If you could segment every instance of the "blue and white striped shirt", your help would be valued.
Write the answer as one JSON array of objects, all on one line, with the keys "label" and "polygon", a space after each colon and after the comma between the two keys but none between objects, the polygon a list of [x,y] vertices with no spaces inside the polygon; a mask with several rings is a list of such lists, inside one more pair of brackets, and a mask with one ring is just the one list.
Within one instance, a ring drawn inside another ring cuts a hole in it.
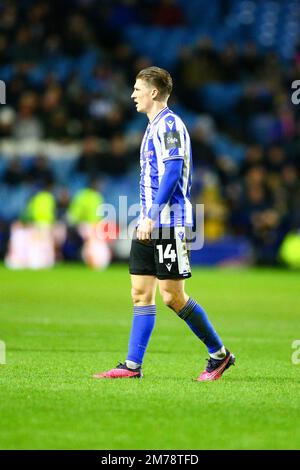
[{"label": "blue and white striped shirt", "polygon": [[193,222],[192,211],[192,206],[190,200],[190,193],[192,178],[192,154],[190,138],[187,130],[182,120],[167,107],[165,107],[156,116],[152,122],[148,125],[141,144],[140,159],[141,168],[140,189],[141,219],[146,217],[152,205],[156,195],[165,170],[165,161],[179,159],[183,160],[183,167],[181,176],[177,185],[169,201],[164,207],[160,213],[157,225],[162,226],[192,226]]}]

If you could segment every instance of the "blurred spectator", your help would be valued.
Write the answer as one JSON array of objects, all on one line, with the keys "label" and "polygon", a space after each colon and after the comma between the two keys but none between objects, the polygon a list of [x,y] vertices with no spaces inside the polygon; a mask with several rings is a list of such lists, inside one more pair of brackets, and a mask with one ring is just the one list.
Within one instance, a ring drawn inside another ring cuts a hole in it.
[{"label": "blurred spectator", "polygon": [[296,126],[295,133],[292,139],[285,143],[284,148],[289,156],[291,161],[297,166],[298,170],[300,170],[300,157],[299,159],[300,151],[300,118],[296,124]]},{"label": "blurred spectator", "polygon": [[47,123],[46,134],[47,138],[59,141],[67,141],[69,138],[69,130],[68,115],[64,109],[56,109],[51,115]]},{"label": "blurred spectator", "polygon": [[201,109],[201,105],[199,95],[200,87],[209,82],[221,79],[220,60],[216,51],[210,38],[206,37],[198,41],[198,42],[194,48],[188,47],[182,48],[179,60],[177,61],[175,73],[176,93],[181,101],[193,110],[197,110]]},{"label": "blurred spectator", "polygon": [[19,105],[16,120],[14,127],[14,137],[19,140],[24,139],[33,139],[37,140],[43,138],[43,127],[40,120],[36,114],[38,103],[37,95],[32,92],[26,92],[20,96]]},{"label": "blurred spectator", "polygon": [[70,55],[74,57],[80,56],[93,41],[93,35],[91,30],[84,16],[78,13],[75,13],[68,18],[67,17],[67,22],[63,40],[64,48],[65,52]]},{"label": "blurred spectator", "polygon": [[98,192],[97,188],[98,184],[97,180],[92,180],[88,188],[84,188],[77,193],[72,200],[68,212],[68,219],[71,225],[77,225],[83,223],[94,223],[100,220],[98,213],[99,206],[103,203],[102,195]]},{"label": "blurred spectator", "polygon": [[270,197],[267,192],[266,188],[258,182],[255,184],[249,184],[246,191],[244,204],[242,208],[243,217],[245,221],[245,230],[249,235],[255,250],[255,258],[258,263],[274,264],[276,260],[276,255],[284,233],[283,228],[284,221],[279,213],[272,204]]},{"label": "blurred spectator", "polygon": [[43,155],[38,155],[33,161],[27,173],[27,177],[30,182],[38,187],[41,187],[53,184],[54,182],[54,175],[52,170],[50,167],[49,160]]},{"label": "blurred spectator", "polygon": [[15,42],[12,47],[11,53],[11,57],[14,62],[22,64],[22,70],[30,70],[33,65],[37,62],[38,58],[38,44],[34,44],[31,31],[28,26],[23,25],[18,31],[16,37]]},{"label": "blurred spectator", "polygon": [[9,228],[9,224],[5,223],[0,220],[0,259],[2,260],[4,257],[7,251],[7,247],[9,239],[9,234],[10,230]]},{"label": "blurred spectator", "polygon": [[257,78],[259,72],[261,67],[262,62],[262,58],[259,54],[256,44],[252,42],[246,42],[244,49],[239,61],[240,67],[241,78],[245,80],[249,79],[251,77]]},{"label": "blurred spectator", "polygon": [[17,12],[18,14],[17,5],[13,2],[5,2],[2,8],[0,19],[0,31],[4,33],[6,37],[8,37],[11,41],[13,38],[17,23]]},{"label": "blurred spectator", "polygon": [[100,163],[102,172],[112,175],[123,175],[129,170],[131,163],[138,163],[138,159],[130,150],[127,142],[123,134],[119,133],[115,133],[112,137],[110,141],[110,145],[106,154],[101,160]]},{"label": "blurred spectator", "polygon": [[241,72],[241,67],[239,62],[239,58],[236,46],[233,44],[228,44],[220,54],[220,59],[219,66],[221,71],[221,75],[222,81],[227,82],[232,82],[237,81]]},{"label": "blurred spectator", "polygon": [[99,215],[99,210],[103,202],[103,198],[98,189],[98,180],[91,180],[88,188],[85,188],[77,192],[72,200],[67,213],[67,217],[69,224],[67,236],[63,249],[64,256],[68,259],[72,258],[77,260],[82,258],[87,265],[98,268],[106,267],[111,258],[111,254],[107,244],[104,240],[99,239],[96,224],[102,219]]},{"label": "blurred spectator", "polygon": [[20,184],[24,182],[26,178],[26,174],[22,166],[20,159],[16,158],[14,158],[8,163],[5,171],[3,175],[3,182],[8,185],[13,186],[19,185]]},{"label": "blurred spectator", "polygon": [[68,210],[71,200],[70,192],[69,192],[68,188],[64,187],[59,190],[56,197],[56,217],[58,221],[63,222],[67,222],[67,214]]},{"label": "blurred spectator", "polygon": [[154,24],[160,25],[169,27],[181,25],[184,23],[184,17],[183,12],[177,2],[173,0],[161,0],[158,4],[153,10],[153,20]]},{"label": "blurred spectator", "polygon": [[194,128],[191,134],[191,139],[193,155],[193,164],[195,168],[199,166],[214,167],[216,163],[216,155],[212,147],[209,143],[209,135],[204,127],[198,126]]},{"label": "blurred spectator", "polygon": [[103,144],[97,137],[93,136],[88,136],[83,140],[83,144],[81,154],[78,161],[77,168],[78,172],[87,174],[90,177],[94,177],[98,174],[101,167],[101,161],[103,150]]},{"label": "blurred spectator", "polygon": [[300,269],[300,231],[294,231],[288,233],[284,239],[280,247],[279,251],[279,255],[280,259],[285,265],[294,269]]},{"label": "blurred spectator", "polygon": [[15,111],[11,108],[6,106],[1,108],[0,111],[0,138],[5,137],[9,137],[12,135],[15,119]]},{"label": "blurred spectator", "polygon": [[217,181],[212,180],[203,190],[201,194],[200,203],[204,204],[205,212],[205,221],[204,228],[205,240],[212,241],[218,240],[224,236],[226,232],[227,222],[227,209],[225,201],[222,197],[218,186]]},{"label": "blurred spectator", "polygon": [[2,33],[0,36],[0,66],[2,66],[6,65],[9,60],[8,43],[7,39]]},{"label": "blurred spectator", "polygon": [[257,144],[253,144],[247,147],[244,161],[241,163],[240,168],[240,175],[243,176],[249,171],[252,167],[265,164],[264,163],[264,150],[262,146]]},{"label": "blurred spectator", "polygon": [[56,218],[56,202],[54,196],[52,192],[53,187],[51,183],[45,185],[43,189],[35,194],[29,201],[25,210],[23,220],[27,222],[33,223],[38,225],[45,226],[51,225],[55,222]]}]

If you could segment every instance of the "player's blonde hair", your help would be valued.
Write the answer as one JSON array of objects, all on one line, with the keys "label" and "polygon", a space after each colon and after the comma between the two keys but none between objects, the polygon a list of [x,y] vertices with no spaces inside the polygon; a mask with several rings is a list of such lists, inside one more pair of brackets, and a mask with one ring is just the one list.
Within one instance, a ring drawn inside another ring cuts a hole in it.
[{"label": "player's blonde hair", "polygon": [[155,66],[151,66],[146,68],[142,70],[137,74],[136,79],[140,79],[153,86],[158,89],[158,94],[157,99],[162,99],[164,100],[168,98],[172,92],[173,84],[172,78],[168,71],[164,69]]}]

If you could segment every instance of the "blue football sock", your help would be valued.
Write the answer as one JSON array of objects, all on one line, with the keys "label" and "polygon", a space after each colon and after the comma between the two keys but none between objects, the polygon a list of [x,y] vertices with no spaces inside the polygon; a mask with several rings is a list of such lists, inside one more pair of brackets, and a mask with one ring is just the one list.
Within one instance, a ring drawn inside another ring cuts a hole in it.
[{"label": "blue football sock", "polygon": [[138,364],[142,364],[144,355],[152,332],[154,327],[156,316],[156,305],[149,305],[147,306],[134,306],[134,313],[132,327],[130,336],[129,347],[128,351],[127,360],[132,361]]},{"label": "blue football sock", "polygon": [[191,329],[200,339],[206,346],[209,353],[214,353],[220,349],[223,344],[209,320],[205,312],[199,304],[190,298],[186,304],[183,308],[179,313],[178,316],[184,320]]}]

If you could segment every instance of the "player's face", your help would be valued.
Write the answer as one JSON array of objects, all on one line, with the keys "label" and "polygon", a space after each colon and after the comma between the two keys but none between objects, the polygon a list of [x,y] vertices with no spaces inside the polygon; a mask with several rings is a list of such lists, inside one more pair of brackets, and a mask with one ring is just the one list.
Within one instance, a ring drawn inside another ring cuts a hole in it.
[{"label": "player's face", "polygon": [[143,113],[148,113],[151,109],[153,105],[153,100],[157,93],[155,89],[151,88],[144,80],[137,79],[134,86],[134,90],[131,96],[135,103],[137,111]]}]

